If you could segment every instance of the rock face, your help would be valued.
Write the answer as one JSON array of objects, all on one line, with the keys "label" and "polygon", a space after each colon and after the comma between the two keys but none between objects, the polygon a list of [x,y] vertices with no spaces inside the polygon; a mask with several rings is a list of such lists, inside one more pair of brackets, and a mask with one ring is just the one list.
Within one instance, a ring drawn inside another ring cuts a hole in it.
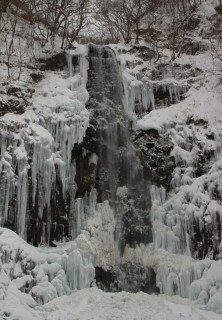
[{"label": "rock face", "polygon": [[143,266],[139,264],[135,264],[128,262],[129,263],[119,265],[118,267],[113,267],[106,271],[101,268],[97,267],[95,269],[96,275],[95,273],[95,278],[97,286],[101,289],[105,291],[111,291],[118,292],[118,291],[137,292],[142,291],[149,294],[154,293],[159,293],[159,289],[156,287],[155,274],[152,268]]},{"label": "rock face", "polygon": [[36,63],[38,64],[38,69],[42,71],[49,71],[63,70],[67,63],[66,56],[65,52],[62,52],[46,59],[42,58],[40,58],[36,59]]},{"label": "rock face", "polygon": [[175,167],[174,159],[170,155],[173,148],[173,144],[169,140],[169,138],[164,138],[159,136],[158,132],[154,130],[149,130],[145,131],[139,130],[133,137],[133,141],[140,151],[142,164],[143,164],[144,174],[150,181],[153,184],[160,186],[162,185],[168,192],[170,188],[170,184],[172,177],[172,173]]},{"label": "rock face", "polygon": [[21,114],[25,112],[26,107],[30,104],[29,99],[32,98],[33,92],[34,94],[34,89],[30,87],[26,87],[14,85],[9,83],[3,83],[1,88],[0,95],[0,116],[3,116],[8,113]]}]

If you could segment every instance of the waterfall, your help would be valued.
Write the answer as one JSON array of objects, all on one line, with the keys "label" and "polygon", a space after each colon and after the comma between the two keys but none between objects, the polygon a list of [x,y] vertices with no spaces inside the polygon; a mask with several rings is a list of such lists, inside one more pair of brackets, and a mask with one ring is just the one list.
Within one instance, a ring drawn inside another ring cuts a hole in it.
[{"label": "waterfall", "polygon": [[134,246],[140,242],[147,243],[151,241],[152,237],[151,226],[149,220],[149,210],[151,205],[149,187],[149,181],[146,181],[143,176],[143,170],[138,153],[131,141],[131,123],[128,115],[125,111],[124,104],[125,99],[124,95],[122,74],[121,69],[114,52],[111,48],[89,45],[89,65],[87,89],[90,95],[87,107],[90,111],[91,115],[91,124],[95,129],[95,133],[96,137],[91,138],[97,140],[98,148],[97,180],[95,184],[98,194],[98,201],[102,202],[107,199],[114,210],[117,223],[115,237],[122,254],[126,245]]},{"label": "waterfall", "polygon": [[[155,275],[149,253],[144,254],[147,258],[145,264],[142,258],[131,262],[130,254],[138,252],[144,248],[150,247],[166,249],[173,253],[182,253],[182,249],[177,237],[167,228],[162,228],[164,218],[163,205],[166,199],[166,189],[151,187],[152,183],[149,166],[153,166],[159,176],[152,158],[152,154],[146,154],[145,163],[142,147],[149,153],[149,148],[155,146],[159,136],[134,132],[132,125],[132,108],[128,106],[138,100],[144,110],[154,104],[149,85],[146,90],[140,85],[137,93],[129,88],[120,62],[110,46],[98,46],[91,44],[74,54],[67,53],[67,68],[62,80],[57,78],[45,80],[46,89],[39,93],[38,99],[32,104],[36,105],[34,121],[21,123],[15,134],[9,125],[0,124],[1,151],[0,172],[0,208],[1,226],[8,227],[15,231],[24,239],[34,246],[44,245],[51,246],[58,242],[64,242],[81,238],[83,233],[88,231],[87,238],[93,243],[97,256],[84,257],[80,254],[70,254],[69,262],[64,264],[72,289],[76,288],[76,282],[82,282],[77,287],[89,286],[92,273],[82,281],[72,271],[72,264],[75,259],[79,261],[77,274],[81,274],[83,264],[89,265],[93,260],[97,282],[106,277],[115,279],[115,290],[157,291],[154,283]],[[166,147],[166,155],[157,168],[165,166],[165,158],[169,156],[170,148]],[[163,140],[153,152],[164,149],[165,140]],[[55,93],[54,85],[57,85],[59,98]],[[106,290],[114,290],[110,282]],[[171,182],[176,186],[179,182],[175,179]],[[43,103],[39,103],[39,95],[42,99]],[[185,242],[189,244],[188,235]],[[51,91],[53,96],[47,97]],[[141,99],[143,91],[145,99]],[[157,185],[161,185],[161,178]],[[44,105],[48,102],[47,109]],[[142,284],[145,277],[146,283]]]},{"label": "waterfall", "polygon": [[[67,54],[67,75],[61,80],[55,75],[50,83],[50,77],[42,84],[45,88],[40,90],[33,102],[34,106],[32,117],[34,120],[27,122],[20,118],[15,120],[19,122],[14,132],[11,125],[0,123],[1,154],[0,167],[0,187],[1,193],[0,210],[1,226],[9,227],[30,243],[36,246],[41,245],[51,245],[54,240],[59,241],[66,238],[76,238],[84,228],[88,219],[94,215],[97,203],[102,203],[107,199],[114,212],[116,222],[115,239],[121,255],[127,245],[135,247],[138,243],[149,243],[152,239],[151,225],[149,214],[151,205],[149,183],[143,176],[143,169],[139,155],[131,140],[132,133],[130,116],[126,112],[125,104],[126,100],[121,67],[113,50],[109,47],[90,45],[81,49],[74,57],[72,53]],[[53,92],[54,86],[58,86],[58,98]],[[63,103],[63,94],[64,89],[68,98]]]}]

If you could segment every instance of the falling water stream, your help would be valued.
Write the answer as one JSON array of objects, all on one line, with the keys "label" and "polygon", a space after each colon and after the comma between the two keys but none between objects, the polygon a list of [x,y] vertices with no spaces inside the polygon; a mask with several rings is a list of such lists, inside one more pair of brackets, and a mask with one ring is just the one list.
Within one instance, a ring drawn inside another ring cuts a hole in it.
[{"label": "falling water stream", "polygon": [[116,221],[116,230],[115,235],[121,254],[123,254],[125,246],[128,245],[133,247],[140,243],[148,243],[152,241],[152,236],[149,212],[151,205],[149,187],[149,181],[144,180],[143,169],[137,151],[131,141],[130,120],[124,110],[124,93],[120,66],[112,49],[108,47],[103,47],[90,45],[88,54],[89,60],[89,65],[87,89],[90,96],[87,106],[91,113],[91,125],[94,126],[94,132],[97,137],[98,151],[97,181],[96,186],[98,194],[98,202],[108,200],[115,213]]}]

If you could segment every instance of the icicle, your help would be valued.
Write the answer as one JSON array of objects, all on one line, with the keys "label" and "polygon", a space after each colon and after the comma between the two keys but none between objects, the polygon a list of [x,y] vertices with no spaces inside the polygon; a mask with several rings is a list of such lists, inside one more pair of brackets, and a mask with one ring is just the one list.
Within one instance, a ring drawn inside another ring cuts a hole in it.
[{"label": "icicle", "polygon": [[69,77],[72,77],[73,75],[73,65],[72,60],[73,56],[69,53],[66,53],[66,56],[68,68],[68,73]]},{"label": "icicle", "polygon": [[165,202],[166,198],[166,191],[164,187],[162,186],[158,188],[157,186],[153,185],[151,187],[151,196],[152,202],[157,201],[161,204],[163,204]]},{"label": "icicle", "polygon": [[137,103],[137,112],[141,113],[147,112],[150,108],[153,109],[155,108],[154,96],[153,91],[152,85],[150,83],[146,83],[139,80],[135,80],[135,78],[128,74],[124,73],[123,74],[123,81],[125,97],[125,102],[124,104],[125,110],[129,115],[136,112],[135,106]]},{"label": "icicle", "polygon": [[15,150],[15,154],[17,159],[18,165],[18,171],[17,192],[17,227],[18,233],[24,240],[26,237],[26,216],[28,197],[28,169],[29,169],[27,152],[26,152],[24,144],[23,144]]}]

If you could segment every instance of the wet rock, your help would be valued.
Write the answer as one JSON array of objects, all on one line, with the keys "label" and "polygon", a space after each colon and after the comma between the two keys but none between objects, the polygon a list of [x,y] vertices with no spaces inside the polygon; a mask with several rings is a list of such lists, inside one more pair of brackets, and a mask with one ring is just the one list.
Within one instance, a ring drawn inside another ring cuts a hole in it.
[{"label": "wet rock", "polygon": [[116,266],[110,267],[107,271],[100,267],[95,267],[95,278],[97,286],[101,289],[107,292],[115,292],[124,291],[136,293],[141,291],[147,293],[159,293],[159,289],[156,286],[156,275],[154,271],[151,267],[145,267],[137,263],[128,262],[128,263],[123,264]]},{"label": "wet rock", "polygon": [[133,46],[131,50],[129,52],[133,54],[136,54],[141,58],[146,61],[149,60],[156,58],[156,52],[148,47],[144,46]]},{"label": "wet rock", "polygon": [[50,71],[63,70],[66,65],[67,67],[66,53],[64,52],[62,52],[45,59],[43,58],[38,58],[34,61],[38,64],[38,68],[42,71]]},{"label": "wet rock", "polygon": [[196,161],[196,166],[195,173],[196,177],[200,177],[200,176],[205,174],[210,168],[211,164],[210,161],[214,155],[214,150],[203,150],[198,153],[198,157]]},{"label": "wet rock", "polygon": [[39,82],[44,78],[44,74],[40,72],[34,72],[30,74],[30,76],[34,83],[38,83]]},{"label": "wet rock", "polygon": [[[70,183],[70,193],[63,193],[62,183],[59,176],[58,168],[56,168],[56,183],[54,184],[53,191],[51,195],[50,204],[50,209],[46,206],[43,211],[43,215],[41,218],[39,215],[38,208],[41,201],[41,194],[36,194],[35,201],[33,202],[32,194],[33,190],[31,175],[31,170],[29,173],[28,187],[28,191],[27,218],[27,242],[35,246],[46,245],[55,246],[53,242],[56,241],[67,241],[71,239],[70,232],[69,218],[70,212],[70,194],[72,195],[73,186]],[[69,171],[73,170],[72,165]],[[16,217],[16,213],[14,212],[14,213]]]},{"label": "wet rock", "polygon": [[7,99],[1,99],[0,102],[0,116],[3,116],[8,113],[21,114],[23,114],[24,113],[26,104],[21,100],[16,98],[11,98]]},{"label": "wet rock", "polygon": [[[96,180],[96,170],[97,168],[95,163],[91,163],[90,159],[92,158],[93,152],[90,151],[85,148],[88,144],[88,140],[84,139],[83,143],[79,145],[75,145],[73,151],[73,159],[75,159],[76,167],[76,172],[75,181],[77,185],[77,189],[76,193],[75,198],[83,198],[87,192],[88,195],[94,186],[95,188]],[[93,145],[92,147],[91,151],[93,149]]]},{"label": "wet rock", "polygon": [[190,239],[191,248],[192,254],[193,252],[193,257],[197,258],[200,260],[207,258],[207,257],[216,260],[220,259],[219,258],[220,251],[221,235],[221,231],[222,229],[220,217],[218,212],[217,212],[214,218],[215,219],[214,223],[207,224],[206,221],[203,221],[203,224],[200,229],[200,224],[196,221],[193,222],[193,230],[194,230],[193,234]]},{"label": "wet rock", "polygon": [[222,15],[222,4],[219,5],[215,7],[214,8],[217,13],[221,15]]},{"label": "wet rock", "polygon": [[144,174],[146,178],[150,180],[152,184],[162,185],[168,192],[170,188],[170,184],[172,177],[172,173],[175,167],[174,159],[170,155],[173,145],[167,137],[160,137],[156,130],[146,130],[148,131],[139,130],[133,137],[135,144],[140,152],[142,162],[144,169]]}]

